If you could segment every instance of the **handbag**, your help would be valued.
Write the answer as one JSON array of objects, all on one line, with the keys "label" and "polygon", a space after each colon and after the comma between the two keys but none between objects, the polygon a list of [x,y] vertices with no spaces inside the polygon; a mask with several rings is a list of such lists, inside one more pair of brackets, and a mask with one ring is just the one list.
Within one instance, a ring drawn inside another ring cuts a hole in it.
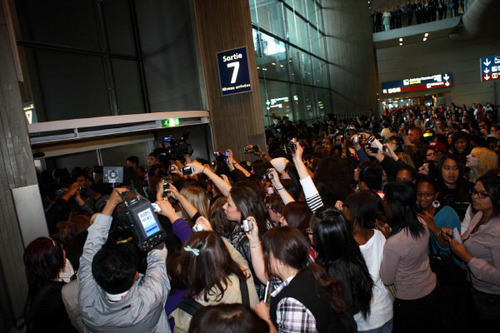
[{"label": "handbag", "polygon": [[440,253],[441,254],[430,254],[430,264],[432,271],[436,274],[438,282],[440,286],[444,286],[452,284],[467,284],[467,271],[458,266],[455,262],[452,255]]}]

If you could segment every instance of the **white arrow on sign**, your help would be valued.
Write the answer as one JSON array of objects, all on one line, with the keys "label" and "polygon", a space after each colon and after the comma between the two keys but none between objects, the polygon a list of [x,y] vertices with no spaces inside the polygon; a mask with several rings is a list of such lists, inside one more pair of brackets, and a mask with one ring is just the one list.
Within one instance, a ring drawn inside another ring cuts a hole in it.
[{"label": "white arrow on sign", "polygon": [[443,77],[445,81],[448,81],[450,77],[449,78],[448,74],[444,74],[446,75]]},{"label": "white arrow on sign", "polygon": [[25,114],[27,118],[29,124],[32,124],[33,115],[33,111],[31,110],[27,111],[25,111]]},{"label": "white arrow on sign", "polygon": [[448,82],[449,81],[445,82],[445,86],[447,86],[447,87],[451,84]]},{"label": "white arrow on sign", "polygon": [[488,74],[489,73],[489,69],[487,68],[485,68],[484,71],[485,74]]},{"label": "white arrow on sign", "polygon": [[496,64],[500,63],[500,58],[495,57],[494,59],[494,63]]},{"label": "white arrow on sign", "polygon": [[485,66],[489,66],[491,63],[491,62],[488,58],[485,63],[484,61],[483,63]]},{"label": "white arrow on sign", "polygon": [[488,76],[487,74],[484,78],[485,80],[489,80],[490,78],[489,74]]}]

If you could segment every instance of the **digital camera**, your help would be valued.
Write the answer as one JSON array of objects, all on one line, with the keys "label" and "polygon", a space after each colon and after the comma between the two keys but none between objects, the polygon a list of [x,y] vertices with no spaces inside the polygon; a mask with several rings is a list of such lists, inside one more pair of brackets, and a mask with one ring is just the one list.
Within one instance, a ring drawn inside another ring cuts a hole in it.
[{"label": "digital camera", "polygon": [[242,224],[244,232],[249,232],[249,231],[253,230],[253,224],[246,219],[242,221]]},{"label": "digital camera", "polygon": [[374,152],[378,151],[381,153],[383,153],[384,152],[383,147],[379,140],[372,136],[370,136],[367,141],[367,143],[371,145],[373,149]]},{"label": "digital camera", "polygon": [[193,170],[191,166],[187,166],[183,168],[182,167],[182,171],[183,175],[191,175],[193,172]]},{"label": "digital camera", "polygon": [[284,149],[285,153],[290,154],[294,154],[296,151],[296,143],[295,139],[292,139],[288,144],[284,145]]},{"label": "digital camera", "polygon": [[272,172],[270,171],[268,171],[265,175],[266,180],[269,182],[271,182],[274,177]]}]

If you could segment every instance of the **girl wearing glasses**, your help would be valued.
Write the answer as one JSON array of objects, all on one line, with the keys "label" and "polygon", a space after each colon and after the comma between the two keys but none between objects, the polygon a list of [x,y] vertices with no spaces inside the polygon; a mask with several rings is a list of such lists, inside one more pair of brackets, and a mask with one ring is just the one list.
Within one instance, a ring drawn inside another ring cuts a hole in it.
[{"label": "girl wearing glasses", "polygon": [[470,273],[470,277],[473,289],[473,300],[478,317],[478,321],[483,332],[499,323],[500,313],[500,218],[500,180],[498,176],[492,175],[485,175],[478,180],[472,192],[472,206],[477,212],[472,219],[467,231],[462,235],[460,240],[454,240],[450,229],[443,228],[442,232],[447,234],[451,249],[467,266]]}]

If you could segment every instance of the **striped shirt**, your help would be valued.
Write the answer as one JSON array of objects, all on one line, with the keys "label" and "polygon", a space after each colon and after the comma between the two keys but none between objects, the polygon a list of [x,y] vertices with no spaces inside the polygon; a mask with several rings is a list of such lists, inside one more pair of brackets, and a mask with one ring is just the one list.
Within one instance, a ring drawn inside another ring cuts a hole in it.
[{"label": "striped shirt", "polygon": [[320,195],[311,177],[307,176],[306,178],[300,180],[301,186],[302,186],[307,205],[314,214],[317,209],[318,209],[324,205]]}]

